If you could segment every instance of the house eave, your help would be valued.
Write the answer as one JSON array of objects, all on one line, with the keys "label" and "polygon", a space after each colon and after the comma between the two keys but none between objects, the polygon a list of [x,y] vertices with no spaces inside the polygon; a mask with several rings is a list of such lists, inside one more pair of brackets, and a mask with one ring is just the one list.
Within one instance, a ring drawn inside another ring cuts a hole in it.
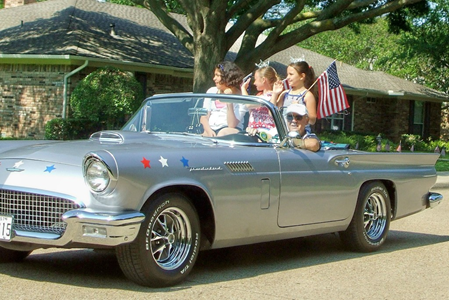
[{"label": "house eave", "polygon": [[155,73],[160,74],[171,75],[179,77],[193,78],[193,68],[184,68],[169,66],[150,64],[127,61],[121,61],[106,59],[69,55],[49,55],[27,54],[0,54],[0,63],[7,64],[21,64],[54,65],[62,65],[81,66],[87,59],[89,62],[89,66],[98,67],[102,67],[106,65],[120,68],[124,70],[139,72]]},{"label": "house eave", "polygon": [[355,96],[363,97],[382,98],[388,98],[404,100],[408,100],[421,101],[441,103],[449,101],[449,96],[437,95],[428,95],[430,96],[425,95],[407,92],[401,91],[383,91],[367,89],[353,88],[344,86],[346,93]]}]

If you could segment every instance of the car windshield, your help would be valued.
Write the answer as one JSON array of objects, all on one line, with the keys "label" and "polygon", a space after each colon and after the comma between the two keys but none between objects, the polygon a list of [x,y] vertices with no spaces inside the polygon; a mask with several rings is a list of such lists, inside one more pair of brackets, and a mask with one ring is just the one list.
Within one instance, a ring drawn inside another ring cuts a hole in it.
[{"label": "car windshield", "polygon": [[[212,105],[212,110],[220,111],[222,119],[226,119],[226,107],[228,103],[233,105],[235,115],[240,122],[236,127],[237,133],[241,135],[247,135],[247,129],[249,124],[256,124],[256,127],[261,127],[260,120],[251,116],[251,112],[255,110],[263,110],[269,116],[272,126],[271,137],[276,135],[279,140],[279,128],[284,128],[280,116],[272,116],[278,114],[277,110],[267,101],[254,97],[230,95],[192,94],[171,94],[155,96],[147,99],[140,108],[123,127],[122,130],[129,131],[156,133],[177,133],[199,135],[203,135],[204,129],[201,123],[201,117],[209,118],[211,125],[218,132],[221,128],[214,127],[214,121],[210,114]],[[227,139],[224,136],[220,138]],[[220,119],[219,115],[216,119]]]}]

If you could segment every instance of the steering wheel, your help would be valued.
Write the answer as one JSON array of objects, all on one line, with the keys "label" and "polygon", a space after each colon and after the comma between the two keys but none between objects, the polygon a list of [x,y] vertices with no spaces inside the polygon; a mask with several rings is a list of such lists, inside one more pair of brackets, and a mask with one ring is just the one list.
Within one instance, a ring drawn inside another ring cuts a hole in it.
[{"label": "steering wheel", "polygon": [[256,131],[254,135],[255,136],[263,143],[268,143],[269,137],[267,133],[263,131],[262,132]]}]

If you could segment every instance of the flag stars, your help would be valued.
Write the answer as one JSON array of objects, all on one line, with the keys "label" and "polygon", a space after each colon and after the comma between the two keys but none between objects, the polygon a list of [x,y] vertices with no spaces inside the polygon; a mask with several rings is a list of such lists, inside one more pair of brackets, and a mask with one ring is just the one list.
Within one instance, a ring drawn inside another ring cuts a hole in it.
[{"label": "flag stars", "polygon": [[190,160],[188,160],[182,156],[182,159],[180,160],[183,164],[183,167],[189,167],[188,161]]},{"label": "flag stars", "polygon": [[144,156],[141,162],[143,165],[145,170],[145,168],[151,168],[150,164],[150,160],[147,160]]},{"label": "flag stars", "polygon": [[16,162],[13,167],[14,168],[18,168],[25,163],[22,162],[24,161],[18,161],[20,162]]},{"label": "flag stars", "polygon": [[163,168],[164,167],[168,167],[167,159],[166,159],[161,156],[160,157],[159,161],[161,162]]},{"label": "flag stars", "polygon": [[335,62],[331,64],[332,65],[328,68],[329,82],[329,87],[330,89],[334,89],[338,87],[340,84],[339,78],[338,76]]},{"label": "flag stars", "polygon": [[46,166],[46,169],[43,171],[46,172],[50,173],[57,168],[53,167],[55,166],[53,165],[49,166]]},{"label": "flag stars", "polygon": [[[160,159],[158,160],[161,164],[161,166],[162,168],[167,167],[169,167],[168,160],[169,159],[162,157],[164,156],[160,156]],[[143,158],[140,162],[143,164],[144,168],[151,168],[150,164],[150,160],[146,159],[148,158],[143,157]],[[189,168],[189,160],[182,156],[182,159],[178,160],[182,163],[183,167]]]}]

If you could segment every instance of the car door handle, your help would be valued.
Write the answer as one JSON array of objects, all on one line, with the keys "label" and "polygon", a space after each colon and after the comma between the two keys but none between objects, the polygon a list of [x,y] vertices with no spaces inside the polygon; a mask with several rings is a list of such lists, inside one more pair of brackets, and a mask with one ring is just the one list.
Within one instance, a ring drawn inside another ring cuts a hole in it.
[{"label": "car door handle", "polygon": [[347,157],[343,158],[345,159],[339,160],[335,160],[335,165],[346,168],[348,168],[350,163],[350,159]]}]

